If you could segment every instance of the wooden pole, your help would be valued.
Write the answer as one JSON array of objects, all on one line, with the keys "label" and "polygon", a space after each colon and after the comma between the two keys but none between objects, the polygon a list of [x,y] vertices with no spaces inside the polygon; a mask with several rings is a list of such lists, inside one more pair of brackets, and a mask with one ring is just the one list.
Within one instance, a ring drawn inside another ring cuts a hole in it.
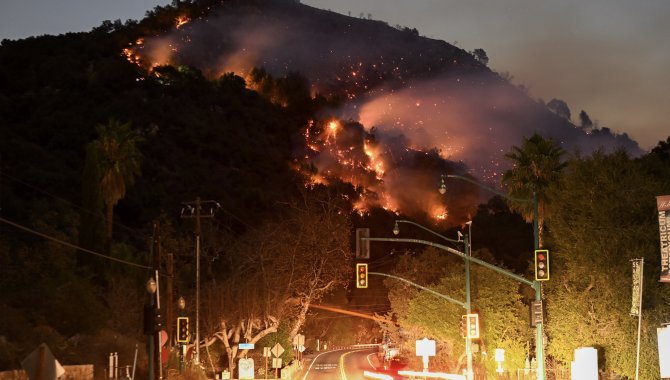
[{"label": "wooden pole", "polygon": [[168,336],[168,343],[169,347],[172,347],[175,340],[174,337],[174,323],[176,323],[176,319],[174,317],[174,312],[173,305],[174,307],[173,296],[173,273],[174,269],[173,264],[173,253],[167,253],[167,272],[166,291],[167,295],[166,314],[167,319],[166,324]]}]

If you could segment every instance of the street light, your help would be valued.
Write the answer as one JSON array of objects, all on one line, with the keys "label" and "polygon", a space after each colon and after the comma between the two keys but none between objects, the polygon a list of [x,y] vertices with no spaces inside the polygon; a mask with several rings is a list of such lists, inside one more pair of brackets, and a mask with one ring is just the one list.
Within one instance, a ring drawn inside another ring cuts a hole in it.
[{"label": "street light", "polygon": [[[533,192],[532,199],[519,198],[513,197],[482,184],[470,178],[458,175],[449,174],[447,175],[442,175],[439,190],[440,194],[445,194],[447,190],[445,178],[456,178],[468,182],[507,199],[515,202],[532,203],[533,209],[534,250],[537,251],[539,248],[539,225],[537,192]],[[536,348],[537,370],[537,380],[545,380],[545,369],[543,333],[543,323],[536,324]],[[537,281],[533,281],[532,286],[535,291],[535,301],[541,301],[541,283]]]},{"label": "street light", "polygon": [[[516,281],[535,288],[538,283],[527,279],[524,277],[502,268],[442,244],[424,240],[408,238],[402,238],[362,237],[362,241],[375,242],[387,242],[410,243],[431,246],[458,256],[469,262],[472,262],[515,280]],[[378,275],[395,279],[416,287],[460,306],[466,309],[466,303],[454,299],[400,277],[388,274],[376,272],[369,272],[370,275]],[[450,242],[455,243],[464,242],[469,248],[469,242],[461,240],[463,235],[459,233],[459,240],[453,240],[445,237],[425,227],[413,222],[406,220],[398,220],[397,223],[407,223],[418,227],[432,234]],[[466,286],[466,297],[469,291]],[[544,377],[537,379],[544,380]],[[468,240],[467,235],[464,240]],[[545,372],[541,372],[543,377]]]},{"label": "street light", "polygon": [[147,343],[149,363],[148,362],[149,380],[155,380],[154,370],[155,358],[154,350],[155,352],[154,343],[154,333],[156,313],[154,299],[154,295],[157,291],[157,282],[151,277],[146,284],[146,289],[149,296],[149,308],[145,309],[145,313],[150,313],[149,316],[145,315],[145,329],[146,331],[148,326]]},{"label": "street light", "polygon": [[[184,363],[184,349],[185,345],[183,342],[179,342],[179,369],[180,375],[183,371]],[[180,296],[177,304],[179,309],[179,313],[180,317],[183,317],[185,308],[186,306],[186,302],[182,295]],[[179,327],[178,325],[178,334],[180,334]],[[188,337],[186,337],[187,339],[188,341]],[[187,324],[188,326],[188,321]],[[187,330],[188,332],[188,327]]]},{"label": "street light", "polygon": [[[463,237],[459,231],[458,240],[450,239],[423,226],[414,222],[407,220],[396,220],[393,230],[393,235],[400,235],[399,223],[405,223],[413,225],[422,229],[434,235],[452,243],[464,243],[464,256],[471,257],[469,235],[467,234]],[[464,307],[468,316],[471,314],[471,299],[470,276],[470,262],[466,257],[464,261],[465,271],[465,284],[466,300],[464,304]],[[473,379],[473,358],[470,334],[468,333],[465,337],[466,364],[467,370],[467,379]],[[472,221],[466,223],[471,227]]]},{"label": "street light", "polygon": [[[185,300],[181,295],[178,300],[178,307],[182,313],[185,308],[186,304]],[[181,315],[181,312],[180,313]]]}]

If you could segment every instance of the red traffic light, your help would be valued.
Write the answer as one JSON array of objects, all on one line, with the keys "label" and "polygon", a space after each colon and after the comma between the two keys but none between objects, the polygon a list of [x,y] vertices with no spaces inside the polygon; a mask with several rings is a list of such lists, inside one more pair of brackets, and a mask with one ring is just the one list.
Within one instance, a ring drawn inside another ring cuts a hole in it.
[{"label": "red traffic light", "polygon": [[546,281],[550,279],[549,270],[549,254],[548,250],[535,250],[535,281]]},{"label": "red traffic light", "polygon": [[359,288],[367,288],[368,286],[368,264],[362,263],[357,263],[356,266],[357,275],[356,282],[356,287]]},{"label": "red traffic light", "polygon": [[467,314],[467,337],[471,339],[477,339],[480,337],[479,322],[478,314]]}]

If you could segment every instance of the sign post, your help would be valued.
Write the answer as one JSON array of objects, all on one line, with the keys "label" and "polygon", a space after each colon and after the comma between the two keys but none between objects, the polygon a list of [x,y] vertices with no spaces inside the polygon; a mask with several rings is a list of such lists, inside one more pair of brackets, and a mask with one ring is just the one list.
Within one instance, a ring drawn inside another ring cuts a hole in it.
[{"label": "sign post", "polygon": [[637,346],[636,359],[636,372],[635,379],[638,380],[639,376],[640,345],[641,333],[642,306],[643,284],[644,258],[641,259],[633,260],[632,265],[633,280],[632,285],[632,300],[631,315],[638,317]]},{"label": "sign post", "polygon": [[278,375],[278,369],[282,367],[281,366],[282,362],[280,357],[283,353],[285,351],[281,344],[277,343],[272,347],[271,352],[275,357],[272,362],[272,366],[275,370],[275,376],[277,379]]},{"label": "sign post", "polygon": [[426,338],[420,340],[416,340],[416,356],[422,356],[423,362],[423,372],[428,372],[428,365],[430,356],[435,356],[435,340],[430,340]]},{"label": "sign post", "polygon": [[272,357],[271,356],[271,352],[270,347],[264,347],[263,350],[263,356],[265,359],[265,379],[267,379],[268,373],[268,358]]}]

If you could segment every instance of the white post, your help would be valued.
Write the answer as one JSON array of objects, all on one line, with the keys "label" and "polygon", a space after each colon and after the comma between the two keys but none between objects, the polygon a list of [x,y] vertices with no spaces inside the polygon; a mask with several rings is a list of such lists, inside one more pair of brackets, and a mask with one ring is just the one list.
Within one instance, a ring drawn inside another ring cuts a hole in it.
[{"label": "white post", "polygon": [[116,352],[114,352],[114,379],[118,379],[118,353]]},{"label": "white post", "polygon": [[643,257],[640,261],[640,283],[639,298],[638,321],[637,343],[636,364],[636,372],[635,379],[638,380],[639,378],[639,371],[640,349],[641,330],[642,310],[643,283],[644,261]]},{"label": "white post", "polygon": [[112,351],[111,353],[110,351],[108,365],[109,370],[108,373],[108,378],[111,379],[113,378],[114,372],[113,370],[114,366],[114,359]]}]

